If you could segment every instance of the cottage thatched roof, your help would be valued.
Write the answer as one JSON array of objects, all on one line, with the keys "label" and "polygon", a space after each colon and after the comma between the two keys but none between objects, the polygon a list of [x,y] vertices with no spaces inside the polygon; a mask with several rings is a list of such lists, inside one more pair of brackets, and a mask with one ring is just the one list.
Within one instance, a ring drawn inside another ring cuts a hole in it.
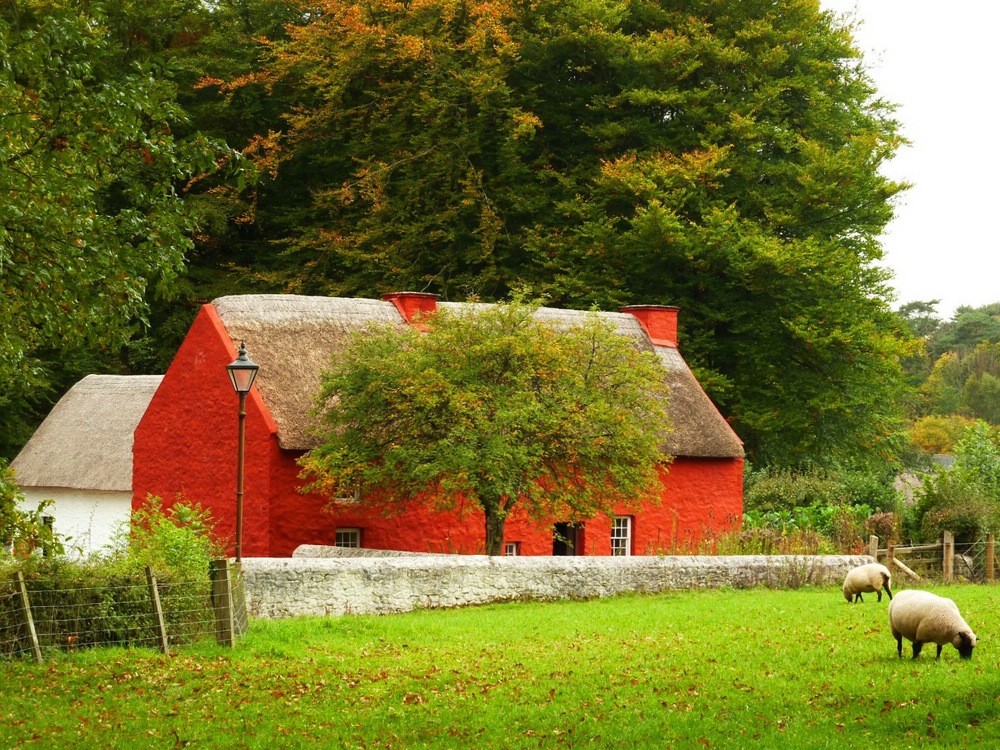
[{"label": "cottage thatched roof", "polygon": [[[407,325],[393,303],[381,300],[314,297],[291,295],[244,295],[218,298],[213,303],[236,348],[244,340],[250,357],[262,366],[256,384],[277,425],[279,444],[286,449],[307,450],[316,444],[311,434],[313,397],[319,391],[320,375],[351,331],[373,324]],[[637,346],[657,352],[664,365],[671,390],[669,410],[674,427],[665,448],[673,456],[732,458],[743,456],[743,446],[701,388],[679,353],[671,347],[653,346],[639,322],[629,313],[603,312],[597,315],[613,323],[621,334],[634,339]],[[579,324],[589,312],[540,308],[536,317],[556,326]],[[470,303],[438,302],[440,309],[462,310]]]},{"label": "cottage thatched roof", "polygon": [[319,391],[321,374],[329,365],[334,352],[343,345],[349,332],[375,324],[407,325],[393,303],[383,300],[335,298],[294,295],[241,295],[218,298],[212,302],[236,347],[245,340],[249,357],[261,366],[255,383],[278,428],[278,439],[281,447],[293,450],[307,450],[317,444],[311,433],[314,398]]},{"label": "cottage thatched roof", "polygon": [[131,491],[133,434],[163,376],[135,376],[89,375],[74,385],[59,401],[12,463],[17,483],[22,487],[52,487],[108,491]]}]

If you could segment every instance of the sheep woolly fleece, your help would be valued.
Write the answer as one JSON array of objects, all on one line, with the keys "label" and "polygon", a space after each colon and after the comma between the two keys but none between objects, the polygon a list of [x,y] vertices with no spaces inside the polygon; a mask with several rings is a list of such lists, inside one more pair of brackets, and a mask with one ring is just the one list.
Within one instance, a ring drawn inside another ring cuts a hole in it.
[{"label": "sheep woolly fleece", "polygon": [[907,590],[898,593],[890,603],[888,609],[890,627],[893,637],[897,640],[897,652],[902,658],[902,639],[905,638],[913,643],[913,658],[917,658],[923,645],[927,643],[937,643],[937,658],[941,655],[942,645],[950,643],[958,649],[962,659],[970,659],[978,639],[961,615],[954,601],[925,591]]},{"label": "sheep woolly fleece", "polygon": [[878,596],[878,601],[881,601],[883,586],[891,601],[893,597],[891,589],[891,573],[887,567],[878,563],[870,563],[855,568],[848,572],[843,585],[843,593],[848,602],[863,601],[861,594],[875,592]]}]

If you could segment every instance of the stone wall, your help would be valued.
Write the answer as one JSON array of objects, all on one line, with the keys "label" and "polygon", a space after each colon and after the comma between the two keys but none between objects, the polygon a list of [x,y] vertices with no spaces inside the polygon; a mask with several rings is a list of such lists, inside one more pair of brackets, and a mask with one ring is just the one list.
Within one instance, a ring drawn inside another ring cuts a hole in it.
[{"label": "stone wall", "polygon": [[243,564],[250,615],[266,619],[302,615],[382,614],[404,612],[419,608],[444,608],[516,600],[587,599],[631,592],[652,593],[674,590],[723,587],[748,588],[759,586],[791,588],[806,584],[839,586],[850,569],[874,560],[868,556],[718,556],[608,557],[499,557],[452,555],[414,555],[394,557],[338,557],[244,558]]}]

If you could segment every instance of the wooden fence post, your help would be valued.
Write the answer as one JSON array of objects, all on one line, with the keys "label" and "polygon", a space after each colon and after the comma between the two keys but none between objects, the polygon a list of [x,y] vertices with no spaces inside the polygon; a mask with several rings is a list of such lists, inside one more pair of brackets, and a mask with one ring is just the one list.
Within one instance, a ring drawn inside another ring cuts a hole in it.
[{"label": "wooden fence post", "polygon": [[878,559],[877,555],[878,551],[878,545],[879,539],[877,535],[871,535],[869,539],[868,546],[868,554],[876,560]]},{"label": "wooden fence post", "polygon": [[212,604],[215,616],[217,644],[230,647],[234,646],[236,629],[229,564],[225,558],[211,561],[210,570],[212,585]]},{"label": "wooden fence post", "polygon": [[169,655],[169,646],[164,616],[158,591],[156,579],[150,566],[146,566],[145,571],[150,598],[152,604],[153,610],[154,632],[159,650],[164,654]]},{"label": "wooden fence post", "polygon": [[995,579],[995,541],[993,532],[988,532],[986,538],[985,563],[985,580],[990,583],[993,583]]},{"label": "wooden fence post", "polygon": [[15,576],[16,592],[19,600],[23,617],[23,626],[31,643],[31,647],[35,658],[38,663],[43,663],[43,658],[31,611],[29,598],[24,577],[22,571],[16,571]]},{"label": "wooden fence post", "polygon": [[894,544],[892,540],[887,540],[887,544],[886,553],[887,560],[886,564],[887,566],[891,565],[894,561],[895,555]]},{"label": "wooden fence post", "polygon": [[952,533],[948,531],[943,531],[943,578],[946,583],[952,582],[954,571],[954,538]]},{"label": "wooden fence post", "polygon": [[230,566],[230,576],[233,606],[234,636],[238,638],[243,636],[248,628],[248,611],[246,599],[246,590],[242,568],[242,562],[236,561]]}]

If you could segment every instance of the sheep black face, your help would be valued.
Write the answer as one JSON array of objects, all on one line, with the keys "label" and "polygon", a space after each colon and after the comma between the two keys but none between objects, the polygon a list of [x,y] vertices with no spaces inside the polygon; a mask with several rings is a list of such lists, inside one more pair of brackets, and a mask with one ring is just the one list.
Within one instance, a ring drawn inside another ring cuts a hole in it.
[{"label": "sheep black face", "polygon": [[970,633],[960,633],[957,637],[956,647],[962,659],[971,660],[973,651],[976,644]]}]

